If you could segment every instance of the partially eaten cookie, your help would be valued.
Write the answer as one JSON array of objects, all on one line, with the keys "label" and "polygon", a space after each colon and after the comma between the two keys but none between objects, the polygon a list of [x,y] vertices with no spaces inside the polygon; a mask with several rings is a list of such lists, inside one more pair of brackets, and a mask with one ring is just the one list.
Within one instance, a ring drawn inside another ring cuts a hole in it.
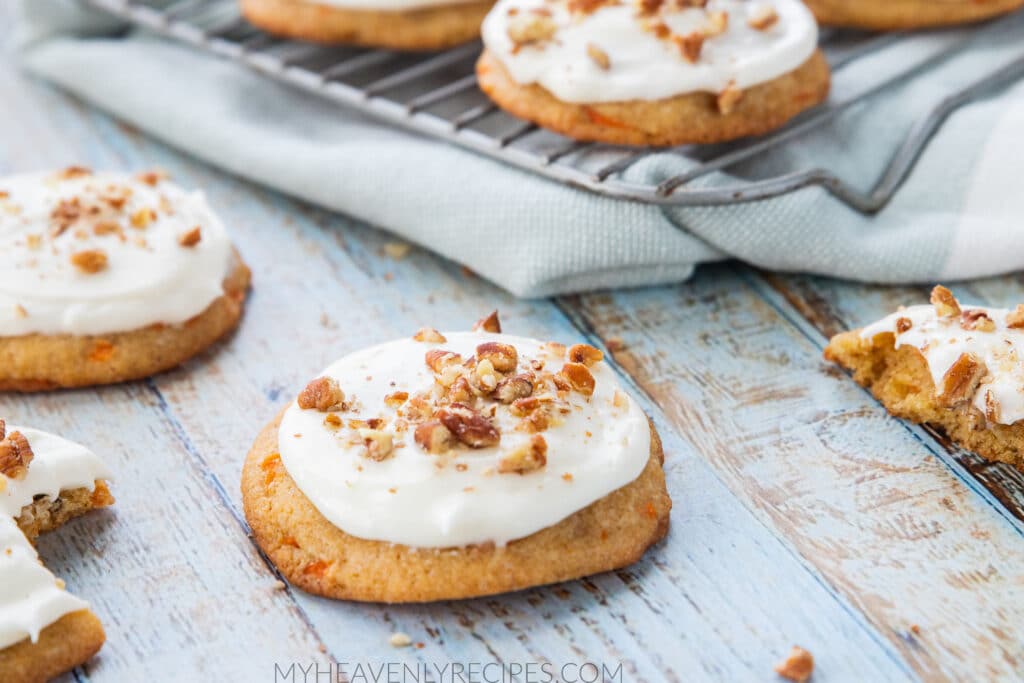
[{"label": "partially eaten cookie", "polygon": [[931,293],[931,304],[905,307],[869,326],[834,336],[824,351],[824,357],[852,371],[854,379],[873,393],[893,415],[942,429],[956,443],[992,461],[1006,462],[1024,471],[1024,357],[1024,304],[1012,309],[962,306],[947,288],[937,285]]},{"label": "partially eaten cookie", "polygon": [[39,534],[56,529],[71,519],[114,502],[106,483],[110,474],[99,457],[82,446],[42,431],[21,427],[8,427],[0,420],[0,597],[0,679],[6,683],[31,683],[49,679],[86,661],[99,650],[105,639],[103,628],[87,603],[66,591],[63,583],[41,564],[32,543]]}]

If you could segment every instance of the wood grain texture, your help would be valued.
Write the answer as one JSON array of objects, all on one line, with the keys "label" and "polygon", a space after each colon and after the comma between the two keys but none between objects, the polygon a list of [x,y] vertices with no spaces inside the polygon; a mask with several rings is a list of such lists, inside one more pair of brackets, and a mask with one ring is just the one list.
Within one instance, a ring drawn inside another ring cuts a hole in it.
[{"label": "wood grain texture", "polygon": [[[109,459],[116,473],[114,509],[84,518],[40,543],[43,559],[96,609],[107,627],[108,641],[99,657],[74,676],[80,680],[273,680],[273,662],[504,663],[594,661],[623,666],[623,681],[772,681],[772,665],[797,642],[816,654],[816,682],[1020,678],[1023,656],[1014,640],[1021,614],[1021,538],[1004,516],[931,457],[927,447],[839,374],[829,371],[796,315],[729,268],[710,268],[686,286],[549,301],[515,301],[456,265],[416,250],[399,262],[382,255],[388,236],[221,174],[149,141],[104,115],[16,72],[10,62],[0,62],[0,97],[5,102],[0,140],[0,173],[84,164],[108,169],[166,168],[182,185],[202,187],[226,221],[254,275],[254,290],[239,333],[178,371],[132,385],[31,397],[0,396],[0,413],[88,444]],[[632,568],[575,582],[493,598],[422,606],[382,606],[342,603],[275,588],[276,575],[249,540],[237,490],[242,459],[260,427],[314,374],[346,351],[412,332],[423,324],[458,330],[497,307],[509,332],[558,340],[623,338],[629,347],[613,360],[663,434],[669,487],[675,503],[669,537]],[[424,646],[395,650],[386,642],[394,631],[404,631]]]},{"label": "wood grain texture", "polygon": [[891,418],[867,393],[820,360],[820,347],[751,282],[746,269],[712,268],[694,283],[674,289],[586,296],[574,301],[581,317],[600,337],[621,336],[628,348],[615,357],[662,408],[673,425],[705,456],[735,495],[743,499],[818,572],[831,588],[857,607],[923,680],[1019,680],[1024,651],[1017,626],[1024,615],[1024,546],[1014,518],[973,489],[904,424]]}]

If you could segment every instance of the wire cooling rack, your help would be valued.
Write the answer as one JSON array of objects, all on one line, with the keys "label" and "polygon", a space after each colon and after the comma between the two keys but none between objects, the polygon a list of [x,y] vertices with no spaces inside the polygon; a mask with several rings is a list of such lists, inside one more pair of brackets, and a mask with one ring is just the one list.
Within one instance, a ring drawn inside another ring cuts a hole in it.
[{"label": "wire cooling rack", "polygon": [[665,150],[641,149],[573,141],[507,115],[490,102],[477,88],[473,65],[482,47],[476,42],[438,53],[404,53],[387,50],[329,47],[276,38],[253,27],[240,16],[235,0],[79,0],[151,31],[241,63],[269,77],[419,133],[439,138],[542,176],[604,195],[666,205],[721,205],[776,196],[810,186],[820,186],[855,209],[868,214],[882,209],[897,191],[939,127],[959,107],[1024,77],[1024,42],[1020,56],[977,75],[976,80],[946,95],[914,124],[871,189],[862,190],[822,167],[790,169],[764,177],[740,177],[732,173],[728,182],[711,186],[694,182],[720,171],[728,172],[768,150],[803,136],[855,105],[884,92],[962,50],[977,33],[1020,27],[1014,16],[986,24],[969,33],[952,32],[899,68],[882,72],[873,82],[844,85],[843,69],[899,41],[915,40],[912,36],[896,34],[875,35],[824,29],[821,44],[833,71],[833,90],[828,102],[794,119],[789,125],[769,135],[721,145],[683,146],[668,151],[686,159],[687,171],[654,184],[631,181],[623,174],[646,157]]}]

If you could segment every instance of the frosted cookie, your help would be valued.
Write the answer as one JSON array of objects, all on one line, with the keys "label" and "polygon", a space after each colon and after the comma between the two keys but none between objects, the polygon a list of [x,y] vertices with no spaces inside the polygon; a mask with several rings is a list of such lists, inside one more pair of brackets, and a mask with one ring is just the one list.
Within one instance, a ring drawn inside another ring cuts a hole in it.
[{"label": "frosted cookie", "polygon": [[745,0],[711,0],[696,2],[569,0],[500,0],[484,21],[482,33],[486,49],[476,67],[481,89],[509,113],[576,139],[621,144],[667,146],[689,143],[711,143],[764,133],[780,126],[798,113],[823,101],[829,92],[830,70],[817,45],[817,24],[800,0],[752,2]]},{"label": "frosted cookie", "polygon": [[0,274],[0,390],[30,391],[111,383],[144,377],[177,365],[210,346],[238,324],[250,273],[235,253],[222,224],[199,192],[186,192],[154,172],[136,177],[71,168],[55,174],[27,174],[0,178],[0,248],[5,264]]},{"label": "frosted cookie", "polygon": [[114,502],[105,482],[110,474],[100,459],[82,446],[45,432],[22,427],[6,426],[0,419],[0,679],[6,683],[32,683],[49,679],[86,661],[99,650],[105,639],[102,627],[86,602],[68,593],[63,582],[41,565],[32,543],[39,534],[56,529],[70,519]]},{"label": "frosted cookie", "polygon": [[1014,11],[1024,6],[1024,0],[804,0],[821,23],[831,25],[876,30],[903,30],[944,26],[977,22]]},{"label": "frosted cookie", "polygon": [[834,336],[825,350],[825,358],[853,371],[854,379],[872,392],[893,415],[941,428],[958,444],[990,460],[1006,462],[1024,471],[1024,304],[1012,310],[981,307],[962,307],[946,287],[936,286],[931,295],[932,304],[906,307],[867,327]]},{"label": "frosted cookie", "polygon": [[312,593],[341,599],[388,602],[416,602],[490,595],[579,577],[632,564],[667,532],[671,504],[666,489],[660,440],[643,412],[625,392],[598,349],[585,345],[565,346],[486,331],[486,327],[472,332],[442,334],[433,330],[351,354],[328,367],[259,435],[243,466],[242,489],[245,512],[258,543],[290,582]]},{"label": "frosted cookie", "polygon": [[435,50],[447,48],[476,39],[479,35],[481,22],[493,4],[493,0],[321,0],[314,2],[303,0],[240,0],[242,12],[251,23],[271,33],[290,38],[326,43],[338,43],[403,50]]}]

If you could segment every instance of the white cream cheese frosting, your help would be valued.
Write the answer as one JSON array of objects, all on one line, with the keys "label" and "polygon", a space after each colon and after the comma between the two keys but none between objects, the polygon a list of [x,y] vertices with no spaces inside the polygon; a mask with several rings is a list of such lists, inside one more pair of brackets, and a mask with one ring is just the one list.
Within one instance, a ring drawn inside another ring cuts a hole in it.
[{"label": "white cream cheese frosting", "polygon": [[[446,333],[443,344],[402,339],[351,354],[329,366],[321,376],[334,379],[345,394],[346,409],[333,413],[301,408],[296,401],[284,413],[278,433],[281,462],[299,488],[330,522],[352,536],[416,547],[442,548],[493,542],[499,546],[549,527],[637,478],[649,460],[651,440],[648,420],[638,404],[626,395],[613,372],[600,360],[588,368],[593,378],[593,395],[557,389],[551,378],[567,361],[565,348],[550,347],[537,340],[483,332]],[[473,366],[477,347],[490,341],[514,346],[518,354],[518,367],[501,373],[505,378],[518,374],[532,377],[533,397],[548,406],[553,420],[548,428],[534,433],[523,429],[522,413],[513,414],[514,406],[482,398],[473,405],[501,435],[498,444],[473,449],[459,443],[444,454],[432,454],[413,437],[416,427],[410,400],[445,395],[444,384],[453,379],[428,368],[424,356],[430,350],[451,351]],[[393,440],[393,454],[378,461],[368,458],[364,433],[354,432],[352,420],[375,420],[374,426]],[[523,473],[504,471],[503,464],[514,453],[522,453],[539,435],[546,445],[546,465]],[[335,430],[324,424],[326,415],[335,415],[343,425]]]},{"label": "white cream cheese frosting", "polygon": [[[663,2],[651,14],[642,13],[634,2],[583,3],[578,0],[499,0],[482,25],[483,44],[505,67],[514,81],[522,85],[539,84],[564,103],[595,103],[640,100],[652,101],[695,92],[720,93],[732,86],[742,89],[771,80],[795,70],[810,58],[817,46],[817,25],[810,11],[798,0],[708,0],[705,7],[686,7],[687,3]],[[526,17],[540,18],[557,26],[552,38],[525,43],[515,40],[516,26]],[[692,62],[684,56],[679,40],[706,33],[697,58]],[[727,14],[726,27],[719,33],[712,27],[715,15]],[[758,29],[751,25],[769,14],[775,17],[769,26]],[[592,11],[573,11],[573,5],[597,4]],[[666,27],[659,32],[654,26]]]},{"label": "white cream cheese frosting", "polygon": [[66,614],[87,608],[88,604],[67,592],[50,571],[41,565],[36,551],[14,521],[24,506],[31,504],[37,495],[46,495],[56,500],[62,490],[81,488],[93,489],[96,480],[110,479],[109,471],[98,456],[82,446],[51,434],[33,429],[8,425],[7,433],[19,431],[27,438],[34,455],[22,480],[0,476],[3,487],[0,497],[0,648],[5,648],[27,638],[36,641],[41,630]]},{"label": "white cream cheese frosting", "polygon": [[351,0],[315,0],[314,4],[324,6],[351,9],[379,11],[393,11],[397,12],[424,8],[466,4],[477,0]]},{"label": "white cream cheese frosting", "polygon": [[[18,175],[0,178],[0,253],[4,253],[5,267],[0,270],[0,336],[18,336],[32,333],[86,335],[132,331],[155,323],[179,324],[197,315],[223,293],[223,281],[231,267],[232,249],[226,231],[200,192],[188,192],[155,174],[136,177],[112,173],[92,173],[81,168],[61,172]],[[199,241],[189,246],[182,243],[193,229],[198,228]]]},{"label": "white cream cheese frosting", "polygon": [[911,346],[919,350],[926,361],[937,392],[942,392],[946,375],[965,353],[984,364],[984,372],[968,400],[989,420],[998,424],[1012,424],[1024,418],[1024,311],[1012,311],[1000,308],[966,307],[954,315],[939,315],[935,306],[919,305],[904,308],[861,330],[862,338],[868,339],[885,332],[895,334],[895,347]]}]

